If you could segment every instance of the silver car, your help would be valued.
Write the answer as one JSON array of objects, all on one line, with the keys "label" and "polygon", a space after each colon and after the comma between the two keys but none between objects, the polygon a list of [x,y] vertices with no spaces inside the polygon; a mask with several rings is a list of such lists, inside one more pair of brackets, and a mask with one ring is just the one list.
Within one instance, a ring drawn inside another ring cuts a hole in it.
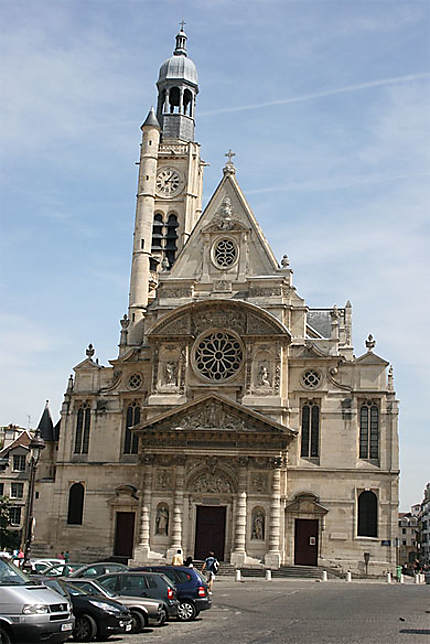
[{"label": "silver car", "polygon": [[92,579],[84,578],[73,578],[73,584],[83,590],[92,595],[101,595],[120,602],[125,605],[129,609],[132,616],[132,633],[139,633],[148,625],[162,626],[165,622],[167,618],[167,612],[162,601],[155,599],[122,595],[117,595],[109,591]]}]

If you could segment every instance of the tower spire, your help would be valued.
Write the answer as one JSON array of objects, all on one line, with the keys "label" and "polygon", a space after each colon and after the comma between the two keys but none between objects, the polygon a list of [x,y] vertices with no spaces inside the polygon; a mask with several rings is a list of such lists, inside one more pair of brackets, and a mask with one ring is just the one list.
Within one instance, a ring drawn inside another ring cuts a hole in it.
[{"label": "tower spire", "polygon": [[186,23],[183,19],[180,23],[180,30],[176,36],[176,45],[175,49],[173,53],[176,56],[181,56],[179,55],[187,56],[186,44],[187,36],[184,31],[183,28]]}]

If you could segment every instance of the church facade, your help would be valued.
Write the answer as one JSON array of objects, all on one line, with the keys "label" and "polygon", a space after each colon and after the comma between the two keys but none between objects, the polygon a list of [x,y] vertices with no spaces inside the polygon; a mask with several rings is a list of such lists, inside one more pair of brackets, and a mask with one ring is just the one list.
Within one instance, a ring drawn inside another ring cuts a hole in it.
[{"label": "church facade", "polygon": [[35,549],[69,550],[74,560],[120,556],[137,562],[168,561],[178,548],[200,560],[212,549],[218,558],[240,566],[316,565],[362,571],[364,552],[370,553],[370,570],[377,572],[395,567],[398,496],[398,410],[390,364],[374,352],[375,342],[369,335],[364,353],[356,358],[352,344],[352,308],[349,300],[344,307],[311,308],[296,291],[287,256],[278,263],[238,183],[230,152],[218,187],[202,213],[203,162],[194,135],[198,81],[196,67],[187,55],[186,36],[182,28],[176,37],[175,53],[160,68],[157,106],[143,123],[128,311],[121,320],[119,352],[107,367],[97,364],[91,344],[69,380],[58,429],[46,441],[37,481]]}]

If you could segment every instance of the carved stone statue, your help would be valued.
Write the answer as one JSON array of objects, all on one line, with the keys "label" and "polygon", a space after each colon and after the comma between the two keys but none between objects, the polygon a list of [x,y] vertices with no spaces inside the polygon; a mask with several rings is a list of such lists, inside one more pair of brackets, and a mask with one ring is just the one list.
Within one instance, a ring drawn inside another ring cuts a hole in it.
[{"label": "carved stone statue", "polygon": [[177,368],[175,363],[173,362],[167,362],[165,365],[165,384],[167,385],[171,385],[176,386],[177,384]]},{"label": "carved stone statue", "polygon": [[155,527],[155,535],[168,536],[169,512],[167,506],[163,505],[158,507],[156,516]]},{"label": "carved stone statue", "polygon": [[258,540],[264,540],[265,536],[265,516],[262,510],[256,510],[253,515],[252,522],[252,527],[251,538]]},{"label": "carved stone statue", "polygon": [[263,387],[271,387],[271,385],[269,373],[266,363],[261,363],[259,367],[257,380],[258,386]]}]

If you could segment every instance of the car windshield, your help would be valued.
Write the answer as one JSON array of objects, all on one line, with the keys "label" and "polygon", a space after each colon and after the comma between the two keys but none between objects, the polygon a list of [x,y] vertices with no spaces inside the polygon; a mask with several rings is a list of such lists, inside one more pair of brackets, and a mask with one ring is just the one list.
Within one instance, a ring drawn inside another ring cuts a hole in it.
[{"label": "car windshield", "polygon": [[34,582],[29,580],[28,576],[14,565],[10,564],[4,560],[0,560],[0,586],[19,585],[24,585],[33,584]]},{"label": "car windshield", "polygon": [[93,595],[97,594],[100,595],[104,595],[110,598],[114,598],[118,596],[102,586],[96,582],[89,582],[74,580],[72,584],[89,594]]},{"label": "car windshield", "polygon": [[85,596],[89,595],[89,593],[78,587],[68,582],[63,584],[65,585],[64,586],[69,593],[73,596]]}]

